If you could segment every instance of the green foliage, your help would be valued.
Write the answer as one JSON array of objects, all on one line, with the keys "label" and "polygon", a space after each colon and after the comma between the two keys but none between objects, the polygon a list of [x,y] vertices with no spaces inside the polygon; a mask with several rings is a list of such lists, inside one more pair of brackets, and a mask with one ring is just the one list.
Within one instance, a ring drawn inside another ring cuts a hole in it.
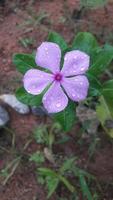
[{"label": "green foliage", "polygon": [[108,1],[109,0],[80,0],[81,6],[83,6],[87,8],[93,8],[91,9],[95,8],[102,7],[106,5]]},{"label": "green foliage", "polygon": [[43,125],[38,126],[34,131],[34,138],[38,144],[44,144],[48,145],[48,132],[47,125],[41,124]]},{"label": "green foliage", "polygon": [[72,157],[64,161],[61,167],[56,171],[52,170],[54,169],[46,168],[38,168],[38,176],[41,177],[45,178],[45,182],[48,189],[48,198],[52,197],[51,196],[56,190],[60,182],[61,183],[69,190],[69,191],[73,193],[72,198],[72,200],[78,199],[77,196],[77,188],[76,188],[71,184],[67,178],[68,175],[70,174],[75,176],[75,178],[79,180],[80,186],[79,185],[81,192],[82,190],[83,197],[87,199],[88,200],[92,200],[94,196],[92,194],[89,188],[89,184],[88,182],[92,180],[93,181],[95,181],[95,179],[92,175],[88,173],[84,170],[81,169],[77,167],[75,162],[76,158]]},{"label": "green foliage", "polygon": [[34,131],[34,138],[38,144],[44,144],[50,148],[51,150],[52,148],[52,146],[55,140],[55,134],[58,134],[61,130],[61,126],[57,123],[52,123],[54,124],[50,127],[49,125],[45,125],[43,124],[37,127]]},{"label": "green foliage", "polygon": [[103,85],[102,94],[109,108],[112,118],[113,118],[113,79],[111,80],[110,80],[104,83]]},{"label": "green foliage", "polygon": [[34,44],[34,42],[33,38],[20,38],[19,41],[21,45],[25,48],[26,48]]},{"label": "green foliage", "polygon": [[36,11],[35,13],[33,9],[32,9],[32,6],[31,9],[28,10],[29,14],[29,18],[25,19],[25,21],[21,24],[19,26],[20,28],[28,26],[26,27],[31,26],[32,26],[33,29],[33,27],[36,28],[36,26],[42,23],[44,19],[48,18],[49,16],[49,15],[46,11],[42,10],[37,13],[39,13],[38,16]]},{"label": "green foliage", "polygon": [[113,118],[113,80],[110,80],[104,83],[102,88],[101,93],[102,94],[99,100],[99,104],[97,106],[97,110],[96,108],[97,115],[103,127],[108,134],[113,138],[113,128],[106,127],[106,122],[109,120],[111,120],[112,122]]},{"label": "green foliage", "polygon": [[44,162],[45,160],[43,153],[39,151],[36,152],[31,155],[29,160],[35,162],[36,164],[40,164]]},{"label": "green foliage", "polygon": [[19,156],[17,157],[10,162],[1,170],[0,171],[0,176],[4,178],[3,182],[2,183],[3,186],[5,186],[10,178],[12,177],[15,172],[17,168],[20,163],[21,159],[21,156]]},{"label": "green foliage", "polygon": [[59,170],[60,173],[63,174],[67,171],[73,168],[71,167],[73,166],[75,161],[75,157],[73,157],[69,159],[66,159]]},{"label": "green foliage", "polygon": [[65,51],[68,47],[64,39],[63,40],[63,36],[62,38],[58,33],[54,32],[50,32],[47,40],[50,42],[53,42],[59,45],[62,51]]},{"label": "green foliage", "polygon": [[24,74],[24,73],[30,69],[35,68],[36,68],[36,65],[35,60],[33,56],[34,55],[28,54],[22,54],[18,53],[20,54],[14,54],[13,57],[13,62],[15,65],[18,71]]},{"label": "green foliage", "polygon": [[89,89],[88,96],[92,96],[90,97],[95,96],[100,96],[101,94],[101,90],[102,86],[98,79],[94,76],[91,74],[87,72],[86,74],[89,81]]},{"label": "green foliage", "polygon": [[98,44],[95,38],[91,33],[87,32],[81,32],[76,35],[72,44],[72,50],[80,50],[87,53],[87,54],[91,54],[91,53],[94,49],[98,47]]},{"label": "green foliage", "polygon": [[55,120],[59,122],[60,123],[63,130],[64,131],[69,131],[72,127],[76,119],[76,111],[75,113],[76,104],[73,102],[69,102],[67,107],[61,112],[55,114],[54,116]]},{"label": "green foliage", "polygon": [[105,46],[102,47],[104,48],[95,49],[97,50],[93,51],[91,62],[91,65],[88,71],[88,73],[89,73],[97,77],[97,76],[102,75],[102,74],[107,68],[113,59],[113,47],[109,45],[105,45]]},{"label": "green foliage", "polygon": [[22,88],[17,89],[16,94],[17,99],[21,102],[28,105],[33,106],[37,106],[37,107],[41,105],[42,101],[42,98],[44,93],[42,93],[36,96],[37,95],[34,95],[27,93],[25,89],[23,88],[25,87],[20,87]]},{"label": "green foliage", "polygon": [[[54,193],[58,186],[60,182],[63,183],[70,192],[74,192],[75,190],[74,186],[69,182],[67,178],[63,175],[66,170],[67,172],[70,168],[71,163],[72,165],[72,159],[67,161],[66,160],[66,164],[65,162],[61,168],[60,168],[58,172],[55,171],[51,169],[47,168],[38,168],[38,174],[43,177],[44,175],[47,186],[48,190],[48,194],[47,198],[50,198],[53,193]],[[74,159],[73,160],[74,162]]]},{"label": "green foliage", "polygon": [[82,192],[84,197],[87,197],[88,200],[92,200],[93,198],[88,186],[84,177],[81,173],[79,177],[79,178]]},{"label": "green foliage", "polygon": [[94,182],[95,179],[92,175],[88,173],[84,170],[83,170],[79,168],[75,166],[77,165],[73,165],[71,169],[73,173],[75,176],[76,177],[78,177],[80,185],[80,188],[82,192],[84,199],[86,196],[87,200],[92,200],[93,198],[93,197],[90,190],[88,185],[86,179],[91,180],[93,180]]}]

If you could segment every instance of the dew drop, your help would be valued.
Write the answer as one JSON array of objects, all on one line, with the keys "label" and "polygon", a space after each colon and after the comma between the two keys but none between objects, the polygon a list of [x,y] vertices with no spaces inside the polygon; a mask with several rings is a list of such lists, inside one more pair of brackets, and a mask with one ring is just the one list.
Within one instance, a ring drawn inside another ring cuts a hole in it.
[{"label": "dew drop", "polygon": [[83,69],[85,68],[81,68],[81,71],[85,70]]},{"label": "dew drop", "polygon": [[73,92],[72,96],[75,97],[76,96]]},{"label": "dew drop", "polygon": [[56,106],[57,107],[59,108],[61,105],[61,103],[57,103]]},{"label": "dew drop", "polygon": [[83,82],[80,82],[80,85],[83,85]]},{"label": "dew drop", "polygon": [[64,61],[67,61],[69,59],[66,57],[65,56]]}]

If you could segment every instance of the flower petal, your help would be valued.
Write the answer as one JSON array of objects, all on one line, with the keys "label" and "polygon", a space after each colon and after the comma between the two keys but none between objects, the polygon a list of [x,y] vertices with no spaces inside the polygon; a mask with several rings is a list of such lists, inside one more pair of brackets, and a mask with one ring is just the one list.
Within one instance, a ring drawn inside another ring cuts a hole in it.
[{"label": "flower petal", "polygon": [[81,51],[77,50],[72,50],[74,51],[71,51],[65,54],[64,61],[64,65],[61,71],[65,76],[72,76],[76,75],[83,74],[88,70],[89,66],[90,57],[85,53]]},{"label": "flower petal", "polygon": [[50,42],[43,42],[39,47],[37,50],[36,56],[35,60],[37,65],[41,67],[46,68],[53,72],[54,73],[59,72],[60,68],[60,67],[61,51],[59,46],[57,44]]},{"label": "flower petal", "polygon": [[64,92],[63,91],[60,85],[60,83],[56,83],[54,82],[47,92],[45,94],[42,101],[43,101],[44,106],[50,114],[51,113],[56,113],[61,111],[64,110],[68,103],[68,99]]},{"label": "flower petal", "polygon": [[87,96],[89,85],[89,83],[87,77],[83,75],[78,75],[78,76],[70,78],[64,78],[62,84],[62,85],[64,88],[67,94],[70,98],[71,99],[74,101],[78,102],[84,100]]},{"label": "flower petal", "polygon": [[24,76],[23,83],[24,83],[24,87],[27,92],[31,94],[36,95],[40,94],[46,87],[49,84],[53,81],[53,79],[52,75],[36,69],[32,69],[28,70]]}]

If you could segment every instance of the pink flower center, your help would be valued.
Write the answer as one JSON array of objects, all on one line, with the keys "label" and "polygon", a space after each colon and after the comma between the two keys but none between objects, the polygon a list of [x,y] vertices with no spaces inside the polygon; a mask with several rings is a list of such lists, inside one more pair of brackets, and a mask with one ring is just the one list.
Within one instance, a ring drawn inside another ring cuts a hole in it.
[{"label": "pink flower center", "polygon": [[55,80],[60,82],[61,81],[63,77],[62,74],[58,73],[56,74],[55,74],[54,78]]}]

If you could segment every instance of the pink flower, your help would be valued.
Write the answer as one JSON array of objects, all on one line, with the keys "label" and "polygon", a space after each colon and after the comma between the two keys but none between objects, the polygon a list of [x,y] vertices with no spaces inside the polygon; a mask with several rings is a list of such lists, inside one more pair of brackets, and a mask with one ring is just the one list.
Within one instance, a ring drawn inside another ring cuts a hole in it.
[{"label": "pink flower", "polygon": [[68,104],[68,97],[73,101],[78,102],[84,100],[87,96],[89,85],[88,78],[84,75],[87,70],[88,70],[89,66],[89,56],[85,53],[81,51],[77,50],[74,50],[66,53],[64,57],[64,63],[62,69],[60,67],[61,55],[61,51],[58,45],[54,43],[50,42],[43,42],[39,47],[37,50],[36,57],[35,61],[37,65],[44,68],[49,70],[51,72],[49,73],[36,69],[32,69],[28,70],[24,76],[23,83],[24,81],[24,87],[27,92],[33,95],[37,95],[40,94],[50,83],[50,87],[47,91],[43,97],[42,101],[44,106],[50,114],[51,113],[56,113],[61,111],[65,109]]}]

